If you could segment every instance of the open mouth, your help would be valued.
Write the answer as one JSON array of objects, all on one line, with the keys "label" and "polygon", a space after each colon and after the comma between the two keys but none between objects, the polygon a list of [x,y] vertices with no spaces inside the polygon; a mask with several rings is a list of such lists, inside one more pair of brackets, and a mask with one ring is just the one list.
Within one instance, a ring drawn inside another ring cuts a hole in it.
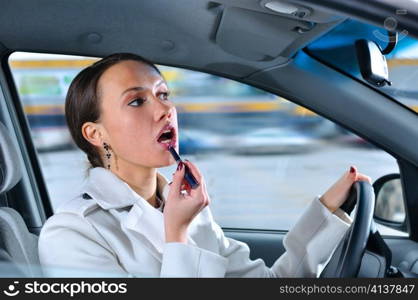
[{"label": "open mouth", "polygon": [[163,131],[159,137],[158,136],[157,142],[166,146],[174,146],[176,141],[176,137],[175,130],[172,126],[172,128],[169,128]]}]

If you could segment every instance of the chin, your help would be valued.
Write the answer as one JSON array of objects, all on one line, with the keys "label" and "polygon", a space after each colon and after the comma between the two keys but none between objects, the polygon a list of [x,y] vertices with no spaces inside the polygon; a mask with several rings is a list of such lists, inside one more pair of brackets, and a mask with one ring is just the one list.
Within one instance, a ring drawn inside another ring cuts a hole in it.
[{"label": "chin", "polygon": [[165,163],[167,164],[163,164],[155,166],[154,168],[161,168],[168,167],[174,164],[172,163]]},{"label": "chin", "polygon": [[176,164],[176,162],[170,155],[170,158],[169,159],[165,159],[163,160],[156,166],[154,167],[157,168],[168,167]]}]

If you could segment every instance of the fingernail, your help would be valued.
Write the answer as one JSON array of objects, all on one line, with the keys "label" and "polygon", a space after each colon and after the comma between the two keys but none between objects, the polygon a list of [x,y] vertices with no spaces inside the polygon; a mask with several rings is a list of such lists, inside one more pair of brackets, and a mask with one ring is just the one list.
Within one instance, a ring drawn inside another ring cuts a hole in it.
[{"label": "fingernail", "polygon": [[350,173],[354,173],[355,171],[354,167],[351,166],[350,169]]},{"label": "fingernail", "polygon": [[182,169],[183,165],[183,164],[184,163],[180,162],[177,167],[177,171],[180,171]]}]

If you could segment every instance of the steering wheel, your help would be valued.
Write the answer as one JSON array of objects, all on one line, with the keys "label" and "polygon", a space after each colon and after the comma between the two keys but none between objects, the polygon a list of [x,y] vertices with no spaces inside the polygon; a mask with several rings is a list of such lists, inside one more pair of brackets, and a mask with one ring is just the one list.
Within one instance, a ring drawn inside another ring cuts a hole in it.
[{"label": "steering wheel", "polygon": [[374,209],[374,191],[372,186],[370,183],[363,181],[356,181],[351,187],[347,201],[356,200],[357,206],[354,219],[349,229],[339,244],[332,256],[329,262],[319,277],[326,278],[351,278],[357,276],[360,268],[362,259],[365,251],[372,225]]}]

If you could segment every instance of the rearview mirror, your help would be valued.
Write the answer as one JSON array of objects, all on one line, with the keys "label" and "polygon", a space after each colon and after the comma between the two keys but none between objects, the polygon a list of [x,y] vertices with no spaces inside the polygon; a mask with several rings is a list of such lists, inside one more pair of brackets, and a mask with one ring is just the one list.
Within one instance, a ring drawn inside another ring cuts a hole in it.
[{"label": "rearview mirror", "polygon": [[368,82],[376,86],[381,87],[387,84],[392,85],[388,78],[388,71],[387,62],[385,56],[383,55],[379,45],[372,41],[361,39],[355,42],[356,51],[359,67],[363,78]]}]

